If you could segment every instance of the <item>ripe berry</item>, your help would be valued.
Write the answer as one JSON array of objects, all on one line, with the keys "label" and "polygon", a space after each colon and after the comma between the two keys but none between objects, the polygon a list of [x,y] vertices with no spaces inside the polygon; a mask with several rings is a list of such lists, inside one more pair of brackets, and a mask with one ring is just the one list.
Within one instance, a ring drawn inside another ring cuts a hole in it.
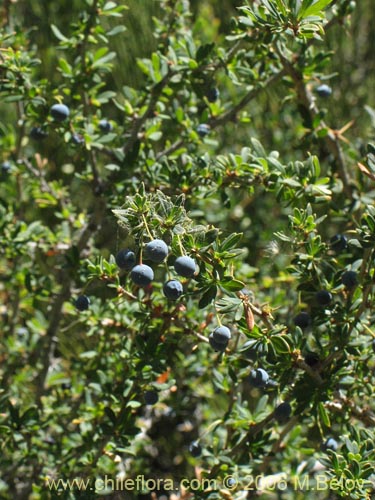
[{"label": "ripe berry", "polygon": [[130,270],[134,267],[136,262],[136,258],[134,252],[128,249],[121,249],[117,254],[115,259],[116,261],[117,266],[122,269]]},{"label": "ripe berry", "polygon": [[321,84],[323,85],[318,86],[315,90],[319,97],[327,98],[328,97],[332,94],[332,88],[326,84]]},{"label": "ripe berry", "polygon": [[226,350],[227,344],[227,343],[218,342],[214,339],[213,334],[214,333],[210,333],[209,338],[209,343],[212,348],[216,351],[224,352]]},{"label": "ripe berry", "polygon": [[99,127],[103,132],[108,133],[112,131],[113,130],[113,126],[112,125],[108,120],[104,119],[103,119],[99,121]]},{"label": "ripe berry", "polygon": [[48,135],[48,133],[40,127],[33,127],[30,132],[30,137],[31,139],[39,141],[45,139]]},{"label": "ripe berry", "polygon": [[190,454],[194,457],[197,457],[201,455],[202,451],[202,449],[200,445],[197,441],[195,441],[190,444],[189,449]]},{"label": "ripe berry", "polygon": [[224,352],[229,342],[231,335],[230,329],[224,326],[218,326],[209,336],[209,342],[211,346],[217,351]]},{"label": "ripe berry", "polygon": [[56,121],[61,122],[65,120],[69,117],[70,113],[70,111],[68,107],[64,104],[54,104],[51,108],[50,112],[52,117],[56,120]]},{"label": "ripe berry", "polygon": [[294,324],[302,329],[306,328],[310,325],[311,321],[310,315],[308,313],[304,312],[301,312],[295,316],[293,322],[294,320]]},{"label": "ripe berry", "polygon": [[4,179],[10,172],[12,167],[9,161],[4,161],[1,165],[1,175]]},{"label": "ripe berry", "polygon": [[82,311],[87,310],[89,307],[90,303],[90,299],[85,295],[79,295],[75,302],[75,306],[77,310]]},{"label": "ripe berry", "polygon": [[71,139],[73,143],[78,145],[86,143],[85,142],[85,140],[83,136],[79,134],[75,133],[74,133],[71,138]]},{"label": "ripe berry", "polygon": [[267,384],[269,380],[269,376],[267,372],[263,369],[261,368],[257,368],[259,369],[253,370],[251,371],[250,376],[250,384],[255,387],[260,388],[265,387]]},{"label": "ripe berry", "polygon": [[159,398],[157,392],[150,390],[149,390],[144,393],[144,400],[146,405],[153,405],[157,403]]},{"label": "ripe berry", "polygon": [[206,96],[209,102],[213,103],[214,102],[218,99],[219,95],[219,91],[216,87],[212,87],[208,89],[206,93]]},{"label": "ripe berry", "polygon": [[226,485],[228,488],[232,488],[236,487],[237,483],[236,479],[232,477],[228,477],[226,481]]},{"label": "ripe berry", "polygon": [[150,284],[154,278],[154,273],[151,267],[148,266],[143,264],[140,264],[132,268],[131,273],[131,278],[132,280],[136,285],[144,287]]},{"label": "ripe berry", "polygon": [[345,271],[343,274],[341,279],[343,284],[344,284],[347,289],[351,289],[355,288],[358,283],[357,277],[357,273],[354,271]]},{"label": "ripe berry", "polygon": [[183,287],[181,282],[177,280],[173,279],[168,281],[163,285],[163,292],[166,297],[171,300],[177,300],[183,293]]},{"label": "ripe berry", "polygon": [[332,237],[330,241],[331,247],[335,252],[339,253],[347,248],[347,237],[341,234],[337,234]]},{"label": "ripe berry", "polygon": [[196,130],[199,136],[202,138],[209,134],[210,130],[210,129],[209,125],[202,123],[204,124],[199,124]]},{"label": "ripe berry", "polygon": [[212,335],[215,342],[224,344],[228,344],[229,341],[231,337],[231,332],[229,328],[225,326],[218,326],[213,330]]},{"label": "ripe berry", "polygon": [[327,305],[331,302],[333,297],[331,293],[326,290],[320,290],[315,294],[315,298],[318,304],[321,305]]},{"label": "ripe berry", "polygon": [[333,451],[337,451],[338,447],[338,445],[337,441],[333,438],[328,438],[322,445],[322,450],[325,451],[329,450]]},{"label": "ripe berry", "polygon": [[174,263],[174,268],[177,274],[181,276],[189,278],[193,276],[194,276],[196,269],[196,265],[195,261],[191,257],[185,256],[181,256],[176,259]]},{"label": "ripe berry", "polygon": [[159,263],[163,262],[167,256],[169,251],[167,245],[164,241],[159,239],[156,239],[146,244],[145,249],[144,253],[145,259],[151,260],[152,262]]},{"label": "ripe berry", "polygon": [[278,406],[277,407],[274,412],[274,416],[277,422],[280,423],[284,423],[290,418],[292,411],[291,405],[287,402],[283,402]]},{"label": "ripe berry", "polygon": [[314,368],[320,361],[320,359],[317,353],[311,352],[310,352],[306,354],[304,359],[306,364],[312,368]]}]

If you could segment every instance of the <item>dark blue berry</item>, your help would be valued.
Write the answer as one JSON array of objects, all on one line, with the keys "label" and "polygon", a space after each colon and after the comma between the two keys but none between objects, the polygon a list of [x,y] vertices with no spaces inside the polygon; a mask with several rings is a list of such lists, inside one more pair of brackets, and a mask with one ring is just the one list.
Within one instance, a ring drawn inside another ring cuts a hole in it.
[{"label": "dark blue berry", "polygon": [[52,117],[56,120],[56,121],[61,122],[65,120],[69,117],[70,113],[70,111],[68,107],[64,104],[54,104],[51,108],[50,112]]},{"label": "dark blue berry", "polygon": [[208,89],[206,93],[206,96],[209,102],[213,103],[214,102],[217,100],[220,94],[218,89],[216,87],[212,87]]},{"label": "dark blue berry", "polygon": [[267,384],[269,380],[269,376],[267,372],[263,369],[261,368],[257,368],[259,369],[253,370],[251,371],[250,376],[250,384],[255,387],[260,388],[265,387]]},{"label": "dark blue berry", "polygon": [[216,351],[224,352],[226,350],[228,343],[228,341],[224,342],[220,342],[216,340],[215,340],[213,331],[209,336],[209,342],[211,347]]},{"label": "dark blue berry", "polygon": [[159,263],[163,262],[167,256],[169,251],[167,245],[164,241],[159,239],[156,239],[146,244],[145,249],[144,253],[145,259],[151,260],[152,262]]},{"label": "dark blue berry", "polygon": [[8,175],[11,170],[11,163],[8,161],[4,161],[1,165],[1,173],[4,175]]},{"label": "dark blue berry", "polygon": [[73,143],[78,145],[86,143],[85,142],[85,140],[83,136],[79,134],[75,133],[74,132],[71,139]]},{"label": "dark blue berry", "polygon": [[283,402],[278,406],[277,407],[274,412],[274,416],[275,418],[278,423],[283,423],[287,421],[290,418],[292,411],[291,405],[287,402]]},{"label": "dark blue berry", "polygon": [[115,259],[116,263],[119,268],[128,270],[132,269],[135,265],[136,264],[136,260],[135,253],[132,251],[128,249],[121,249],[117,254]]},{"label": "dark blue berry", "polygon": [[306,364],[312,368],[318,365],[320,361],[320,359],[317,353],[311,352],[310,352],[306,354],[304,358]]},{"label": "dark blue berry", "polygon": [[210,131],[210,129],[209,125],[205,124],[199,124],[196,130],[197,130],[198,135],[202,138],[208,135]]},{"label": "dark blue berry", "polygon": [[322,444],[322,450],[325,451],[329,450],[333,451],[337,451],[338,447],[338,443],[337,442],[333,437],[329,438]]},{"label": "dark blue berry", "polygon": [[177,280],[173,279],[168,281],[163,285],[163,292],[166,297],[171,300],[177,300],[183,293],[183,286],[181,282]]},{"label": "dark blue berry", "polygon": [[229,328],[225,326],[218,326],[213,330],[212,335],[215,342],[219,343],[228,344],[229,341],[231,337],[231,332]]},{"label": "dark blue berry", "polygon": [[176,259],[174,263],[174,268],[177,274],[181,276],[189,278],[193,276],[195,276],[194,275],[196,271],[196,265],[195,260],[188,256],[181,256]]},{"label": "dark blue berry", "polygon": [[12,165],[8,162],[10,161],[5,161],[0,165],[1,169],[1,176],[4,180],[7,177],[12,169]]},{"label": "dark blue berry", "polygon": [[310,325],[311,321],[310,315],[306,312],[301,312],[295,316],[293,322],[294,320],[294,324],[302,329],[306,328]]},{"label": "dark blue berry", "polygon": [[352,289],[356,287],[358,283],[357,274],[355,271],[349,271],[351,270],[343,272],[341,280],[342,280],[343,285],[344,284],[347,289]]},{"label": "dark blue berry", "polygon": [[332,295],[329,291],[325,290],[321,290],[317,292],[316,291],[315,298],[316,300],[319,305],[327,305],[331,302],[333,297]]},{"label": "dark blue berry", "polygon": [[340,234],[336,234],[331,238],[330,243],[331,247],[336,253],[340,253],[346,249],[348,245],[348,241],[345,235]]},{"label": "dark blue berry", "polygon": [[315,90],[319,97],[327,98],[328,97],[332,94],[332,88],[326,84],[321,84],[323,85],[318,86]]},{"label": "dark blue berry", "polygon": [[200,445],[197,441],[195,441],[190,444],[189,449],[190,454],[194,457],[198,457],[201,455],[202,451],[202,449]]},{"label": "dark blue berry", "polygon": [[151,283],[154,278],[154,273],[151,267],[148,266],[143,264],[140,264],[132,268],[131,273],[131,278],[134,283],[139,286],[147,286]]},{"label": "dark blue berry", "polygon": [[89,307],[90,303],[90,299],[85,295],[81,295],[79,296],[78,296],[75,302],[75,306],[77,310],[82,311],[87,310]]},{"label": "dark blue berry", "polygon": [[31,139],[39,141],[45,139],[48,135],[48,133],[40,127],[38,125],[37,127],[33,127],[30,132],[30,137]]},{"label": "dark blue berry", "polygon": [[108,133],[112,131],[113,130],[113,126],[112,125],[108,120],[104,119],[103,119],[99,121],[99,127],[103,132]]},{"label": "dark blue berry", "polygon": [[154,391],[150,390],[149,390],[144,393],[144,400],[146,405],[153,405],[157,403],[159,399],[158,393]]}]

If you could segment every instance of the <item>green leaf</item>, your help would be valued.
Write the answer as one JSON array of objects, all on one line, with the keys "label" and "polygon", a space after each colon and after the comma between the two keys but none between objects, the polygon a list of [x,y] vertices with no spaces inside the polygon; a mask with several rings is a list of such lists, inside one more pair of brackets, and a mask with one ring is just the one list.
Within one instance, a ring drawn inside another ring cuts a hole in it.
[{"label": "green leaf", "polygon": [[224,252],[231,249],[235,247],[240,240],[242,239],[243,235],[242,233],[234,233],[230,235],[220,244],[219,250],[220,252]]},{"label": "green leaf", "polygon": [[161,139],[162,135],[163,135],[161,131],[157,131],[155,132],[154,132],[149,135],[148,134],[148,139],[152,141],[157,141]]},{"label": "green leaf", "polygon": [[311,2],[311,0],[305,0],[302,4],[301,8],[297,16],[298,20],[306,18],[310,16],[315,16],[324,17],[322,10],[330,4],[333,0],[318,0],[314,3]]},{"label": "green leaf", "polygon": [[106,47],[101,47],[94,53],[93,57],[93,61],[97,61],[98,60],[104,56],[109,52],[109,49]]},{"label": "green leaf", "polygon": [[277,353],[282,354],[289,353],[290,351],[290,347],[288,343],[284,337],[280,335],[275,335],[271,337],[270,341],[272,345]]},{"label": "green leaf", "polygon": [[229,291],[235,292],[243,289],[245,285],[244,284],[244,283],[229,276],[225,276],[220,282],[220,286],[226,290]]},{"label": "green leaf", "polygon": [[8,102],[8,103],[21,101],[22,99],[23,101],[24,97],[23,95],[10,95],[12,96],[7,96],[1,100],[3,100],[3,102]]},{"label": "green leaf", "polygon": [[114,426],[117,422],[117,418],[115,414],[111,408],[110,407],[106,407],[105,406],[104,411]]},{"label": "green leaf", "polygon": [[39,413],[37,408],[35,407],[31,407],[23,413],[19,421],[23,424],[29,424],[29,425],[33,423],[38,422],[39,418]]},{"label": "green leaf", "polygon": [[11,418],[13,422],[17,425],[19,425],[20,421],[19,411],[18,407],[14,406],[9,400],[8,405],[8,406]]},{"label": "green leaf", "polygon": [[58,28],[53,24],[52,23],[51,28],[52,30],[57,39],[61,40],[59,41],[64,41],[64,42],[68,41],[68,38],[64,36]]},{"label": "green leaf", "polygon": [[278,10],[280,10],[283,15],[286,16],[287,16],[287,9],[285,5],[283,0],[275,0],[275,1],[277,5]]},{"label": "green leaf", "polygon": [[114,59],[116,57],[116,53],[115,52],[111,52],[109,53],[103,57],[94,61],[92,65],[93,70],[95,68],[96,68],[100,67],[106,64],[110,61]]},{"label": "green leaf", "polygon": [[122,33],[126,31],[126,27],[122,25],[120,25],[113,28],[105,34],[109,37],[114,36],[118,34]]},{"label": "green leaf", "polygon": [[129,408],[130,408],[134,409],[139,407],[142,406],[142,403],[138,401],[132,400],[133,401],[129,401],[126,406]]},{"label": "green leaf", "polygon": [[105,11],[110,10],[117,7],[117,4],[116,3],[112,1],[109,1],[104,5],[103,10]]},{"label": "green leaf", "polygon": [[210,44],[206,44],[199,47],[196,54],[196,58],[198,62],[200,62],[206,58],[207,58],[210,53],[211,53],[215,46],[215,44],[213,43],[208,43]]},{"label": "green leaf", "polygon": [[330,427],[331,425],[329,416],[322,402],[319,402],[318,405],[318,413],[320,421],[327,427]]},{"label": "green leaf", "polygon": [[89,351],[88,351],[81,353],[79,357],[82,359],[88,359],[86,360],[92,359],[98,356],[98,352],[93,350]]},{"label": "green leaf", "polygon": [[212,285],[202,296],[200,300],[198,305],[199,309],[203,309],[204,308],[208,305],[215,299],[217,292],[217,287],[216,285]]},{"label": "green leaf", "polygon": [[72,75],[72,68],[70,64],[64,59],[62,58],[60,58],[58,62],[58,64],[62,71],[67,75]]},{"label": "green leaf", "polygon": [[[272,0],[271,1],[267,0],[262,0],[262,3],[265,5],[269,12],[274,18],[279,19],[280,19],[280,14],[278,11],[279,5],[275,6]],[[277,0],[274,0],[276,4],[280,4],[281,3]]]},{"label": "green leaf", "polygon": [[260,157],[265,157],[266,155],[266,153],[260,141],[253,137],[252,139],[251,137],[251,143],[256,154]]}]

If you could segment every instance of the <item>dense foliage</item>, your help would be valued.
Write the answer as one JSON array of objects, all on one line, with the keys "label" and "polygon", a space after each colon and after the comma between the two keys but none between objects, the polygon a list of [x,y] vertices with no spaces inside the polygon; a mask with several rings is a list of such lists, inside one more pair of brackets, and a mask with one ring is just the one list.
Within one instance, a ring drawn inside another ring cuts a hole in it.
[{"label": "dense foliage", "polygon": [[255,0],[250,2],[169,0],[116,2],[104,0],[28,2],[3,1],[0,37],[0,267],[1,285],[0,497],[5,499],[104,498],[259,499],[370,499],[375,490],[374,322],[375,172],[375,120],[372,6],[370,1],[322,0]]}]

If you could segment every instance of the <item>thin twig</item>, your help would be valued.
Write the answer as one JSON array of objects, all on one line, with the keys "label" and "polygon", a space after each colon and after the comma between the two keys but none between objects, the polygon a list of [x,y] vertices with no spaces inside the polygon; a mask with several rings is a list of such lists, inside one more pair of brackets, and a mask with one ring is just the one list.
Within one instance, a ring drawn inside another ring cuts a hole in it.
[{"label": "thin twig", "polygon": [[144,124],[153,114],[159,98],[163,90],[170,80],[174,74],[173,70],[169,70],[167,74],[162,78],[162,80],[154,85],[151,90],[151,96],[146,110],[140,117],[135,120],[129,136],[123,148],[124,154],[127,154],[133,147]]},{"label": "thin twig", "polygon": [[175,151],[180,147],[183,146],[184,140],[182,139],[180,139],[176,141],[168,147],[162,151],[157,154],[155,160],[156,162],[160,160],[162,157],[167,156],[174,152]]}]

